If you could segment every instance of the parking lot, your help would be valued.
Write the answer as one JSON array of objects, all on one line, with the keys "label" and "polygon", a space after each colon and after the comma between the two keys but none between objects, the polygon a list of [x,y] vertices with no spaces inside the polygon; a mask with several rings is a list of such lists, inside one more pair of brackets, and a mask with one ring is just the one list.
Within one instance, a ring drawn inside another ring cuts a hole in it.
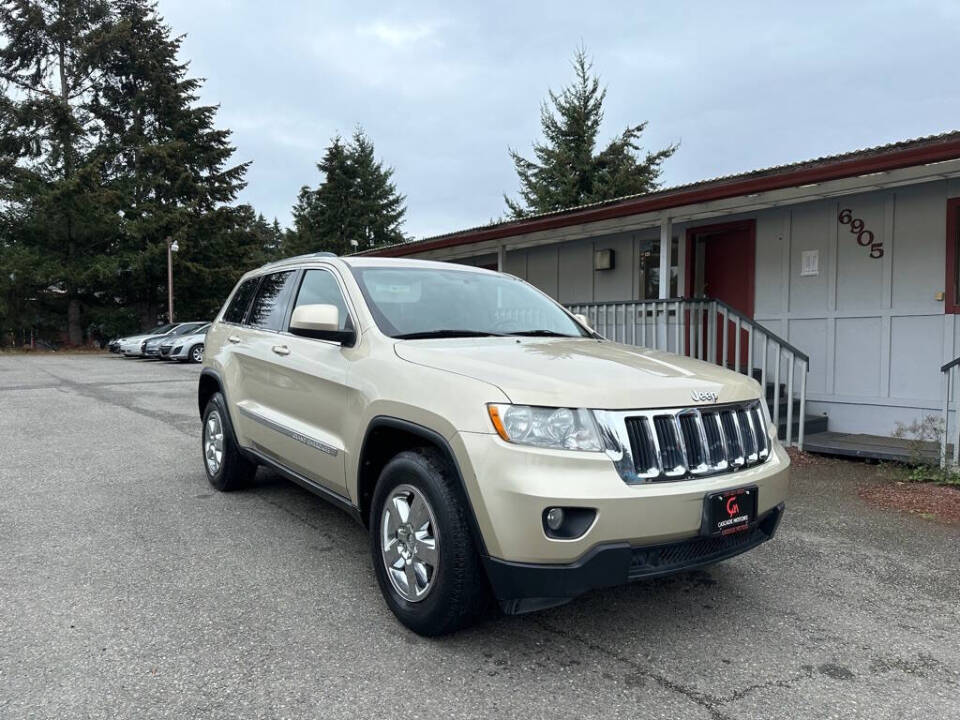
[{"label": "parking lot", "polygon": [[420,639],[396,622],[379,596],[363,530],[344,513],[263,469],[254,488],[222,495],[208,487],[201,465],[195,391],[199,367],[94,355],[6,356],[0,363],[0,717],[447,718],[960,718],[960,527],[865,506],[855,493],[859,484],[877,482],[875,467],[829,460],[796,470],[787,515],[776,540],[746,555],[702,571],[591,594],[561,608],[526,616],[494,618],[471,630],[436,640]]}]

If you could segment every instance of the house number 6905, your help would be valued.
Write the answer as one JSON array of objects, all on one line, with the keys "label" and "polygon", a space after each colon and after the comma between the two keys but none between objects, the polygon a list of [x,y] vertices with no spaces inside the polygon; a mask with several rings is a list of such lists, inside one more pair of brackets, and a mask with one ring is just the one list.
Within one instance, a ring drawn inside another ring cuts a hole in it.
[{"label": "house number 6905", "polygon": [[878,259],[884,256],[883,242],[875,242],[875,237],[873,232],[865,228],[865,224],[863,220],[852,216],[852,212],[849,208],[845,208],[839,211],[838,222],[844,225],[849,225],[851,234],[857,235],[857,244],[863,247],[869,247],[869,255],[871,258]]}]

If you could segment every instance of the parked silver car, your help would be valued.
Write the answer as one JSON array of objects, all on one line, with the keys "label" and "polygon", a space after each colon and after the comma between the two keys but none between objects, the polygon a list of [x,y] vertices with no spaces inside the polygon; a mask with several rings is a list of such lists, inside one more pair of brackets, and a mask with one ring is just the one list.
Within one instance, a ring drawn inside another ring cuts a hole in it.
[{"label": "parked silver car", "polygon": [[160,346],[168,340],[175,341],[181,337],[195,333],[195,332],[208,323],[201,321],[195,321],[180,324],[169,333],[149,338],[144,341],[141,354],[145,357],[160,358]]},{"label": "parked silver car", "polygon": [[206,323],[202,321],[195,321],[191,322],[177,323],[163,327],[168,329],[140,336],[132,342],[121,343],[121,351],[125,356],[142,357],[159,357],[159,344],[165,339],[192,333]]},{"label": "parked silver car", "polygon": [[140,355],[142,342],[149,338],[167,334],[178,326],[176,323],[168,323],[168,324],[156,327],[151,331],[121,338],[116,341],[118,346],[118,352],[126,356],[136,356]]},{"label": "parked silver car", "polygon": [[172,337],[165,337],[159,346],[159,354],[161,358],[186,362],[201,363],[203,359],[205,341],[207,330],[211,327],[209,322],[188,335]]}]

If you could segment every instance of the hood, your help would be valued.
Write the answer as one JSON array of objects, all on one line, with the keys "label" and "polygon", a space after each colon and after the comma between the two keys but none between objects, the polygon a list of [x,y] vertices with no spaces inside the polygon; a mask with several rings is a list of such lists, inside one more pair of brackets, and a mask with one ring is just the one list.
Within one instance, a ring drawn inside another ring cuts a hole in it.
[{"label": "hood", "polygon": [[693,393],[716,392],[720,403],[754,399],[760,396],[759,384],[744,375],[704,362],[665,352],[585,338],[509,338],[491,337],[400,341],[395,344],[396,355],[410,362],[471,377],[497,386],[516,404],[617,410],[664,407],[683,407],[708,404],[694,399]]},{"label": "hood", "polygon": [[139,335],[131,336],[120,339],[119,343],[120,342],[126,344],[138,342],[141,342],[149,338],[154,337],[154,335],[150,334],[141,334]]},{"label": "hood", "polygon": [[171,342],[175,344],[185,344],[204,340],[207,333],[189,333],[191,334],[171,338]]}]

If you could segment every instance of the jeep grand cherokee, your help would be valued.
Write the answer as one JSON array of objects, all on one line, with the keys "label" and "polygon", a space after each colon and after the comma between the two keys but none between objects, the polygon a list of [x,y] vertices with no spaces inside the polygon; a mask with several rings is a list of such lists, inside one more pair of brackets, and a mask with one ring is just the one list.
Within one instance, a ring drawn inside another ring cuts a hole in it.
[{"label": "jeep grand cherokee", "polygon": [[373,567],[386,602],[401,622],[420,634],[438,635],[472,623],[495,599],[506,613],[524,612],[563,603],[588,590],[683,570],[734,556],[771,539],[783,513],[789,467],[755,380],[701,361],[606,340],[543,293],[516,277],[466,266],[414,260],[334,257],[317,253],[271,264],[244,275],[208,332],[199,389],[204,467],[212,486],[227,492],[250,480],[258,465],[268,466],[350,512],[368,528]]}]

